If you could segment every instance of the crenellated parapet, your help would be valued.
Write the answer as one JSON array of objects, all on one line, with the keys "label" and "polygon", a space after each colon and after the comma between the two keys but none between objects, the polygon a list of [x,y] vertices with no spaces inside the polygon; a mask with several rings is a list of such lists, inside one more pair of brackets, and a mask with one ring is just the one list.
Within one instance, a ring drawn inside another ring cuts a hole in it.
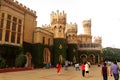
[{"label": "crenellated parapet", "polygon": [[77,33],[77,24],[75,22],[74,24],[72,23],[68,24],[66,24],[66,33]]},{"label": "crenellated parapet", "polygon": [[102,38],[98,36],[95,36],[94,39],[94,43],[100,43],[101,45],[102,41]]},{"label": "crenellated parapet", "polygon": [[63,10],[63,12],[59,12],[59,10],[57,10],[57,12],[52,11],[52,13],[50,15],[51,21],[51,25],[56,24],[61,24],[65,25],[66,23],[66,12],[65,14]]},{"label": "crenellated parapet", "polygon": [[44,26],[43,24],[41,28],[53,33],[53,29],[52,29],[51,25],[49,25],[45,24]]},{"label": "crenellated parapet", "polygon": [[48,28],[52,26],[50,25],[44,24],[46,25],[42,25],[42,28]]},{"label": "crenellated parapet", "polygon": [[15,7],[19,9],[16,10],[21,10],[25,12],[30,14],[31,15],[36,17],[36,11],[34,11],[27,7],[21,3],[17,2],[19,1],[13,0],[2,0],[2,1],[1,5],[5,6],[9,6],[11,8]]},{"label": "crenellated parapet", "polygon": [[91,27],[91,19],[89,20],[84,20],[82,23],[84,28],[85,27]]}]

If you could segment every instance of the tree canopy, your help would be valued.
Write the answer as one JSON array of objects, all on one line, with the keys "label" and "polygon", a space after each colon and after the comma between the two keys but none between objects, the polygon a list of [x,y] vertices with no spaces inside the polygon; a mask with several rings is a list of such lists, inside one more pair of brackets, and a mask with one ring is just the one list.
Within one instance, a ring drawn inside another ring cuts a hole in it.
[{"label": "tree canopy", "polygon": [[106,47],[107,48],[103,48],[103,50],[102,54],[103,60],[116,61],[114,60],[120,61],[120,49],[116,48]]}]

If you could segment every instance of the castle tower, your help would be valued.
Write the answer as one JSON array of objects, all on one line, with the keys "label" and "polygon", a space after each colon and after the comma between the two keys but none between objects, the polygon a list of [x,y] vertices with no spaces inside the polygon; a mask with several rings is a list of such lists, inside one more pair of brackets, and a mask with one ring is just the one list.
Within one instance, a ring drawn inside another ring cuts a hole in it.
[{"label": "castle tower", "polygon": [[73,24],[71,23],[66,25],[67,31],[66,33],[67,41],[68,44],[77,44],[77,24],[75,23]]},{"label": "castle tower", "polygon": [[57,12],[52,12],[50,16],[51,18],[50,17],[51,21],[51,26],[53,30],[54,36],[54,61],[53,59],[55,66],[59,61],[62,65],[63,64],[65,59],[66,59],[66,46],[65,33],[66,19],[66,15],[63,10],[63,12],[59,12],[57,9]]},{"label": "castle tower", "polygon": [[66,19],[66,14],[65,14],[63,10],[63,12],[59,12],[59,10],[56,11],[58,12],[52,12],[50,16],[51,21],[51,25],[53,29],[54,34],[54,38],[65,38],[65,33]]},{"label": "castle tower", "polygon": [[70,23],[71,24],[67,24],[66,27],[66,32],[67,46],[67,58],[69,59],[66,59],[74,63],[78,62],[77,55],[78,55],[77,52],[77,25],[75,22],[74,24]]},{"label": "castle tower", "polygon": [[89,35],[91,35],[91,20],[85,20],[82,22],[84,30],[84,34]]},{"label": "castle tower", "polygon": [[[100,50],[100,53],[102,53],[102,38],[98,36],[96,37],[94,37],[94,43],[97,43]],[[101,59],[99,54],[98,59],[98,63],[100,63]]]}]

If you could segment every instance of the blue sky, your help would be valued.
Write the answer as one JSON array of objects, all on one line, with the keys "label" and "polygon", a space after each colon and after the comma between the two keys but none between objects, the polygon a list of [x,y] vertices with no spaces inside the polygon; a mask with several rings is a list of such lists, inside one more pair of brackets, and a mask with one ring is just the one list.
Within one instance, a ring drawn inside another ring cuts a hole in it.
[{"label": "blue sky", "polygon": [[18,1],[24,5],[37,12],[37,26],[40,27],[41,27],[42,24],[50,24],[50,15],[52,11],[55,11],[55,13],[58,9],[60,12],[64,11],[67,15],[67,23],[73,22],[71,23],[77,23],[78,25],[78,34],[84,33],[83,32],[82,21],[87,19],[91,19],[92,20],[92,24],[91,28],[92,32],[92,36],[98,36],[102,37],[102,46],[105,47],[111,47],[120,48],[120,36],[119,38],[120,30],[120,9],[119,0],[16,0]]}]

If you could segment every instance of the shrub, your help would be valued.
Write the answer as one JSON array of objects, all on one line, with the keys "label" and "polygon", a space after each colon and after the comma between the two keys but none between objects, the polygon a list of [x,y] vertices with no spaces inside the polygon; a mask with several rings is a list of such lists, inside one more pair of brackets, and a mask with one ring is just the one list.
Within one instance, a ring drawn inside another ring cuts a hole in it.
[{"label": "shrub", "polygon": [[0,58],[0,69],[6,68],[5,67],[5,63],[6,65],[5,60],[5,59],[1,57]]},{"label": "shrub", "polygon": [[16,58],[15,63],[15,67],[24,67],[26,63],[27,59],[25,55],[23,54],[19,54]]}]

